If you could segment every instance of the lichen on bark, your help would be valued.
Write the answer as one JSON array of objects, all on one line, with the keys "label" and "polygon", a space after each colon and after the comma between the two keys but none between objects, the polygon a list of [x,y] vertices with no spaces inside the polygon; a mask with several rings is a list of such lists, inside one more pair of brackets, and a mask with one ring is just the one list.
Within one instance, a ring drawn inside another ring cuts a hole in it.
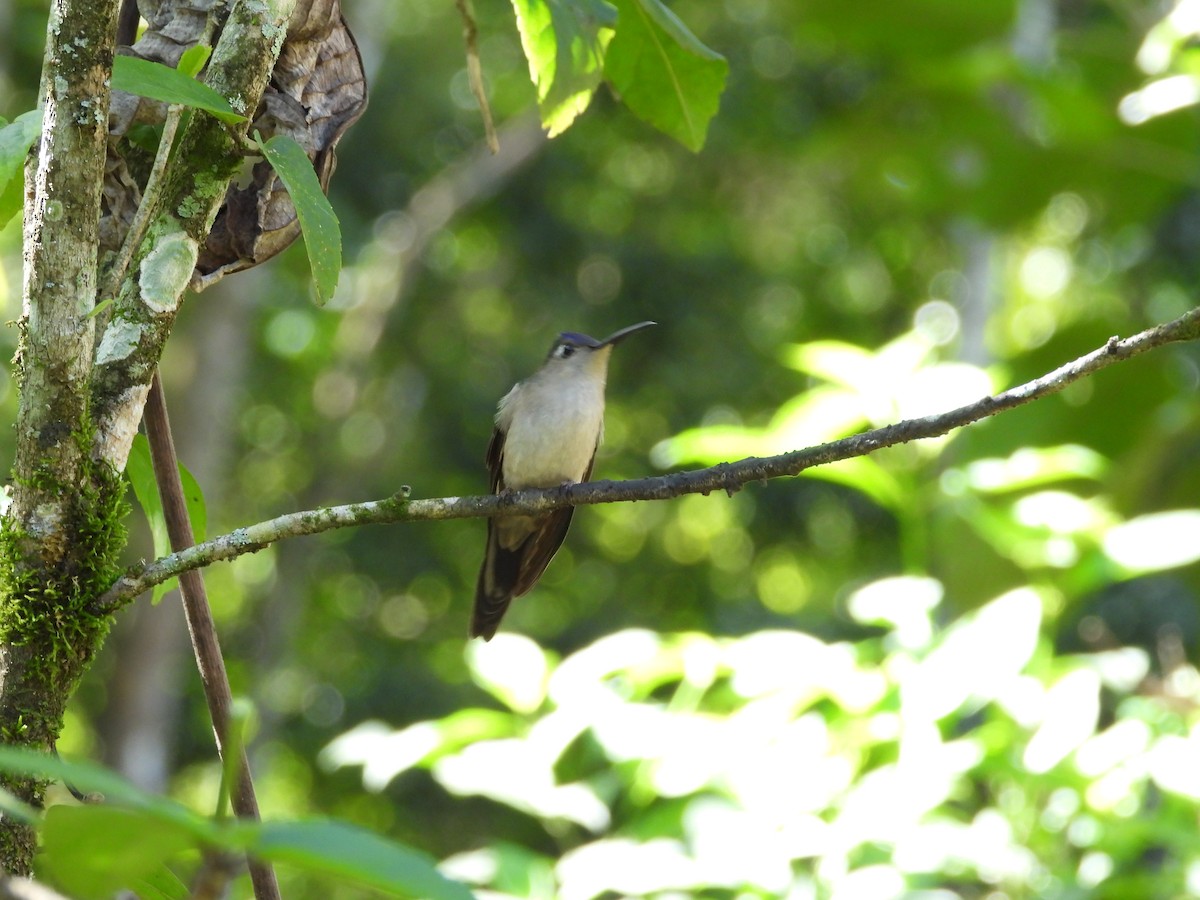
[{"label": "lichen on bark", "polygon": [[[61,729],[66,704],[109,629],[110,617],[96,612],[94,601],[119,575],[117,561],[125,540],[125,487],[120,475],[103,462],[86,464],[83,478],[73,485],[56,482],[51,466],[37,468],[37,491],[59,493],[67,499],[53,533],[33,536],[11,514],[0,519],[0,741],[43,749],[53,748]],[[0,863],[6,871],[27,875],[34,847],[30,829],[7,819],[0,823]],[[40,805],[45,785],[41,780],[12,775],[0,777],[0,785],[29,804]],[[74,436],[88,456],[89,433],[85,426]]]}]

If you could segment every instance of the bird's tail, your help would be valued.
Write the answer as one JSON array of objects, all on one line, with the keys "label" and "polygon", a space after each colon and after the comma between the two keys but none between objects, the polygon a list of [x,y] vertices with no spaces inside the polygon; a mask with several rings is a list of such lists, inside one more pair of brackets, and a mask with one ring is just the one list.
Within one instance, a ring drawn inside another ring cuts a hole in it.
[{"label": "bird's tail", "polygon": [[470,627],[470,637],[483,637],[486,642],[493,637],[517,590],[521,570],[519,553],[503,549],[496,540],[489,521],[489,534],[486,551],[477,582],[473,614]]}]

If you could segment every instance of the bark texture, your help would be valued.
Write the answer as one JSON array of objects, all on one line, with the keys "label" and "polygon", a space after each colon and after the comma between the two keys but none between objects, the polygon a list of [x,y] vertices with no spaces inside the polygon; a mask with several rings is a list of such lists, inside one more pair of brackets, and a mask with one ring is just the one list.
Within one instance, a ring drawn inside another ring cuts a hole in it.
[{"label": "bark texture", "polygon": [[[11,504],[0,531],[0,740],[47,749],[55,745],[67,699],[103,637],[108,619],[88,612],[88,595],[100,591],[111,572],[120,532],[118,513],[122,495],[117,472],[92,460],[88,386],[91,370],[94,322],[86,316],[96,302],[98,214],[107,136],[108,91],[118,5],[116,0],[55,0],[50,11],[40,96],[44,132],[26,172],[23,301],[17,368],[20,396]],[[29,874],[33,850],[32,830],[6,819],[0,821],[0,867],[11,874]],[[40,803],[43,785],[31,779],[4,778],[4,786],[26,802]]]},{"label": "bark texture", "polygon": [[[108,630],[109,617],[95,602],[118,575],[114,564],[123,545],[124,486],[120,477],[152,377],[209,228],[220,209],[239,159],[239,138],[206,114],[192,116],[176,158],[187,161],[168,172],[150,225],[132,257],[107,320],[92,317],[101,278],[101,208],[109,135],[110,82],[119,0],[54,0],[49,17],[40,99],[44,130],[27,167],[21,338],[17,362],[20,398],[13,480],[8,508],[0,523],[0,741],[51,750],[58,737],[66,704]],[[243,0],[233,3],[210,62],[207,81],[247,109],[257,109],[283,43],[295,0],[266,3]],[[0,819],[0,868],[13,875],[29,873],[35,839],[31,829],[5,818]],[[22,800],[39,806],[45,785],[33,779],[3,778],[0,783]]]}]

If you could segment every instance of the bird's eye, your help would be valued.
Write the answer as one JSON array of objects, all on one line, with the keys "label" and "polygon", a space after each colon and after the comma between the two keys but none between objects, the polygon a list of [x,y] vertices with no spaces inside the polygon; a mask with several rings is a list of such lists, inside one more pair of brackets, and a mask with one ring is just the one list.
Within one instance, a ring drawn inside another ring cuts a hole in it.
[{"label": "bird's eye", "polygon": [[559,346],[557,356],[561,359],[569,358],[575,351],[575,347],[569,344],[563,344]]}]

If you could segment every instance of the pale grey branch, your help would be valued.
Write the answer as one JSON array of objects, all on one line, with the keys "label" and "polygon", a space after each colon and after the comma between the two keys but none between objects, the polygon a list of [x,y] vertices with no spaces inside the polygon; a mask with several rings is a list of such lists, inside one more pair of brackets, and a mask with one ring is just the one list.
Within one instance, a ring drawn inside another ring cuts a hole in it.
[{"label": "pale grey branch", "polygon": [[240,529],[137,568],[119,579],[97,602],[106,609],[123,604],[144,591],[183,572],[256,551],[282,539],[350,526],[535,513],[561,507],[626,501],[661,500],[694,493],[707,494],[721,489],[731,494],[751,482],[796,475],[809,468],[867,454],[880,449],[918,439],[930,438],[1062,390],[1069,384],[1113,364],[1166,344],[1200,338],[1200,308],[1171,321],[1123,340],[1113,337],[1103,346],[1039,378],[947,412],[904,421],[814,447],[765,458],[752,457],[703,469],[619,482],[597,481],[541,490],[522,490],[495,495],[410,500],[408,487],[387,499],[291,513]]}]

